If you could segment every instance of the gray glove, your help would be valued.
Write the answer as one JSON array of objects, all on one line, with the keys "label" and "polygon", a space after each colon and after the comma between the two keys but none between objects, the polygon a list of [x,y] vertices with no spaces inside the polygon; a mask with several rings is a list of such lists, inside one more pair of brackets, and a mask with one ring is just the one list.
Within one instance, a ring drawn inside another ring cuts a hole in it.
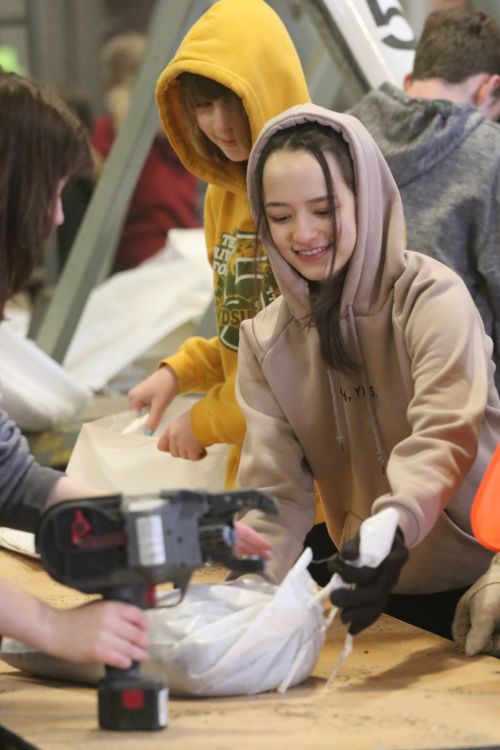
[{"label": "gray glove", "polygon": [[500,657],[500,554],[497,554],[493,559],[489,569],[460,599],[457,606],[452,626],[452,634],[456,643],[463,648],[466,654],[470,656],[485,653]]}]

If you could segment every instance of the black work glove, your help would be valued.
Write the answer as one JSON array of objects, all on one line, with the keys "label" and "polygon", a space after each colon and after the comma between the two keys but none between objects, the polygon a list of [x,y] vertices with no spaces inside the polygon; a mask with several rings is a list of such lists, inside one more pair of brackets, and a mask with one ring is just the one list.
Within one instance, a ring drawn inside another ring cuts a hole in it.
[{"label": "black work glove", "polygon": [[409,553],[405,544],[402,530],[398,526],[389,554],[378,567],[373,568],[367,566],[355,567],[346,561],[355,560],[359,557],[359,532],[341,548],[339,553],[329,562],[328,567],[332,573],[338,573],[347,584],[356,583],[355,588],[351,589],[340,588],[333,591],[330,597],[333,604],[342,609],[341,618],[344,623],[349,625],[349,633],[354,636],[377,620],[382,613],[387,603],[390,593],[398,581],[401,569],[408,559]]}]

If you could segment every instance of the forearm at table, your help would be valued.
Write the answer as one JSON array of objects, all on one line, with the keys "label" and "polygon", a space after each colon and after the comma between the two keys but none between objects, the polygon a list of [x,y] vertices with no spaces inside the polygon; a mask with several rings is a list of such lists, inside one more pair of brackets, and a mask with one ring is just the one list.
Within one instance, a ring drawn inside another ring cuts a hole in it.
[{"label": "forearm at table", "polygon": [[50,607],[35,597],[3,579],[0,579],[0,599],[2,603],[0,610],[0,635],[14,638],[36,648],[44,649],[50,637]]}]

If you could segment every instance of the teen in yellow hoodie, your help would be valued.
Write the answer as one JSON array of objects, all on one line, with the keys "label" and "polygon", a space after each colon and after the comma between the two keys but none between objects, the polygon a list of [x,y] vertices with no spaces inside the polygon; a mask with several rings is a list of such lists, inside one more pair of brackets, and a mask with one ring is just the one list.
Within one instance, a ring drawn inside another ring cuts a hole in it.
[{"label": "teen in yellow hoodie", "polygon": [[266,121],[292,105],[309,102],[307,86],[298,56],[286,29],[277,15],[263,0],[218,0],[192,27],[157,82],[157,100],[163,125],[173,147],[188,170],[209,184],[205,198],[204,223],[208,259],[213,268],[216,309],[217,336],[211,340],[195,337],[188,339],[175,355],[164,360],[159,370],[129,392],[131,408],[150,407],[146,429],[155,430],[165,409],[178,392],[207,392],[187,414],[172,420],[159,440],[158,447],[174,455],[195,460],[203,457],[205,447],[217,443],[226,443],[232,446],[226,472],[226,487],[234,485],[245,429],[245,421],[234,396],[240,323],[273,301],[279,294],[264,248],[255,259],[255,229],[251,216],[246,193],[246,165],[251,146]]}]

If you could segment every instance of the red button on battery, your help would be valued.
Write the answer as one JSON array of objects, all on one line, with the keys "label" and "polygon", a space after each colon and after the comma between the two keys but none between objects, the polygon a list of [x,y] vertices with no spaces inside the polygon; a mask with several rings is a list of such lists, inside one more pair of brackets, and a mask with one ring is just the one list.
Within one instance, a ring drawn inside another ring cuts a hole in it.
[{"label": "red button on battery", "polygon": [[137,710],[144,707],[144,691],[141,689],[127,689],[122,692],[121,698],[123,707],[128,710]]}]

